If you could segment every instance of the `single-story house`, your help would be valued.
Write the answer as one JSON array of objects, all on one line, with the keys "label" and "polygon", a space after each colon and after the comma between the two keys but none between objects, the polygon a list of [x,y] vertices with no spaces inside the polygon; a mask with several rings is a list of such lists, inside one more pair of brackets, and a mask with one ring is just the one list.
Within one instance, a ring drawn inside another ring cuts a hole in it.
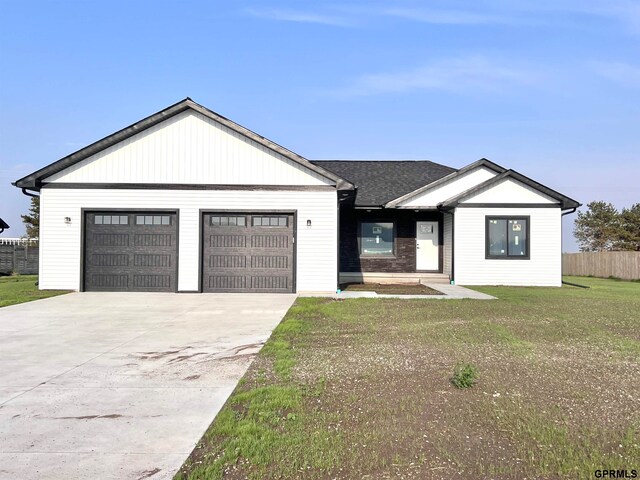
[{"label": "single-story house", "polygon": [[26,194],[40,194],[40,288],[91,291],[254,292],[334,292],[340,283],[359,281],[449,281],[464,285],[491,284],[561,286],[561,214],[575,211],[580,203],[519,173],[483,159],[458,169],[426,161],[311,161],[215,113],[187,98],[14,182]]}]

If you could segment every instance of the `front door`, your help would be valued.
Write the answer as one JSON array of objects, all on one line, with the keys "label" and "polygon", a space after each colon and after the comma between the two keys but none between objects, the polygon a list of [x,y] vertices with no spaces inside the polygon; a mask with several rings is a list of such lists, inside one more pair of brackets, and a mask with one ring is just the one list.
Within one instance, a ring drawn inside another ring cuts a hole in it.
[{"label": "front door", "polygon": [[439,222],[435,221],[418,221],[416,224],[416,269],[419,271],[440,271],[439,258]]}]

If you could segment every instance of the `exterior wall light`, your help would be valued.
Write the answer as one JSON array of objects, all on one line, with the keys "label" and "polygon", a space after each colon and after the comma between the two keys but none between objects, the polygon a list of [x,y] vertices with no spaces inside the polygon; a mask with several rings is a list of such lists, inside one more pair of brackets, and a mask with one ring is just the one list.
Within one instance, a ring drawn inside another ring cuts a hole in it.
[{"label": "exterior wall light", "polygon": [[307,228],[311,228],[312,224],[312,222],[309,218],[306,222]]},{"label": "exterior wall light", "polygon": [[71,224],[71,217],[64,217],[64,223],[67,224]]}]

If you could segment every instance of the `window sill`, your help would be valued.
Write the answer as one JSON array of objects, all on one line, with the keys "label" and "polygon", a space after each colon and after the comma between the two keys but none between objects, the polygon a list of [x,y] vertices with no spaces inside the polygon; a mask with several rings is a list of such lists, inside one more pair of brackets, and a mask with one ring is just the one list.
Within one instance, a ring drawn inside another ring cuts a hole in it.
[{"label": "window sill", "polygon": [[530,260],[530,256],[485,256],[485,259],[490,260]]}]

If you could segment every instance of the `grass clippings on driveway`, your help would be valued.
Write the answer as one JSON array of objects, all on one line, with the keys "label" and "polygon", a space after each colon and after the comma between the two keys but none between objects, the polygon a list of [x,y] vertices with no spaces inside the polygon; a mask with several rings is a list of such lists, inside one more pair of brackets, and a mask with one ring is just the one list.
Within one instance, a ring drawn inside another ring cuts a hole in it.
[{"label": "grass clippings on driveway", "polygon": [[421,284],[391,284],[369,283],[364,284],[360,283],[355,283],[353,284],[347,284],[342,286],[342,290],[349,292],[357,291],[374,292],[378,294],[411,295],[442,295],[442,293],[436,290]]},{"label": "grass clippings on driveway", "polygon": [[38,276],[34,275],[18,275],[14,276],[4,276],[0,277],[0,307],[27,302],[59,295],[69,293],[69,291],[51,290],[39,290],[36,284],[38,280]]},{"label": "grass clippings on driveway", "polygon": [[[631,469],[640,467],[640,316],[640,284],[581,277],[572,281],[593,287],[587,290],[573,287],[547,288],[489,287],[477,289],[499,298],[490,302],[466,299],[443,302],[390,299],[359,299],[343,301],[300,297],[276,330],[176,478],[204,479],[213,478],[310,478],[314,479],[389,478],[441,479],[462,478],[594,478],[595,469]],[[473,388],[459,390],[449,382],[455,366],[464,361],[476,366],[479,381]]]}]

